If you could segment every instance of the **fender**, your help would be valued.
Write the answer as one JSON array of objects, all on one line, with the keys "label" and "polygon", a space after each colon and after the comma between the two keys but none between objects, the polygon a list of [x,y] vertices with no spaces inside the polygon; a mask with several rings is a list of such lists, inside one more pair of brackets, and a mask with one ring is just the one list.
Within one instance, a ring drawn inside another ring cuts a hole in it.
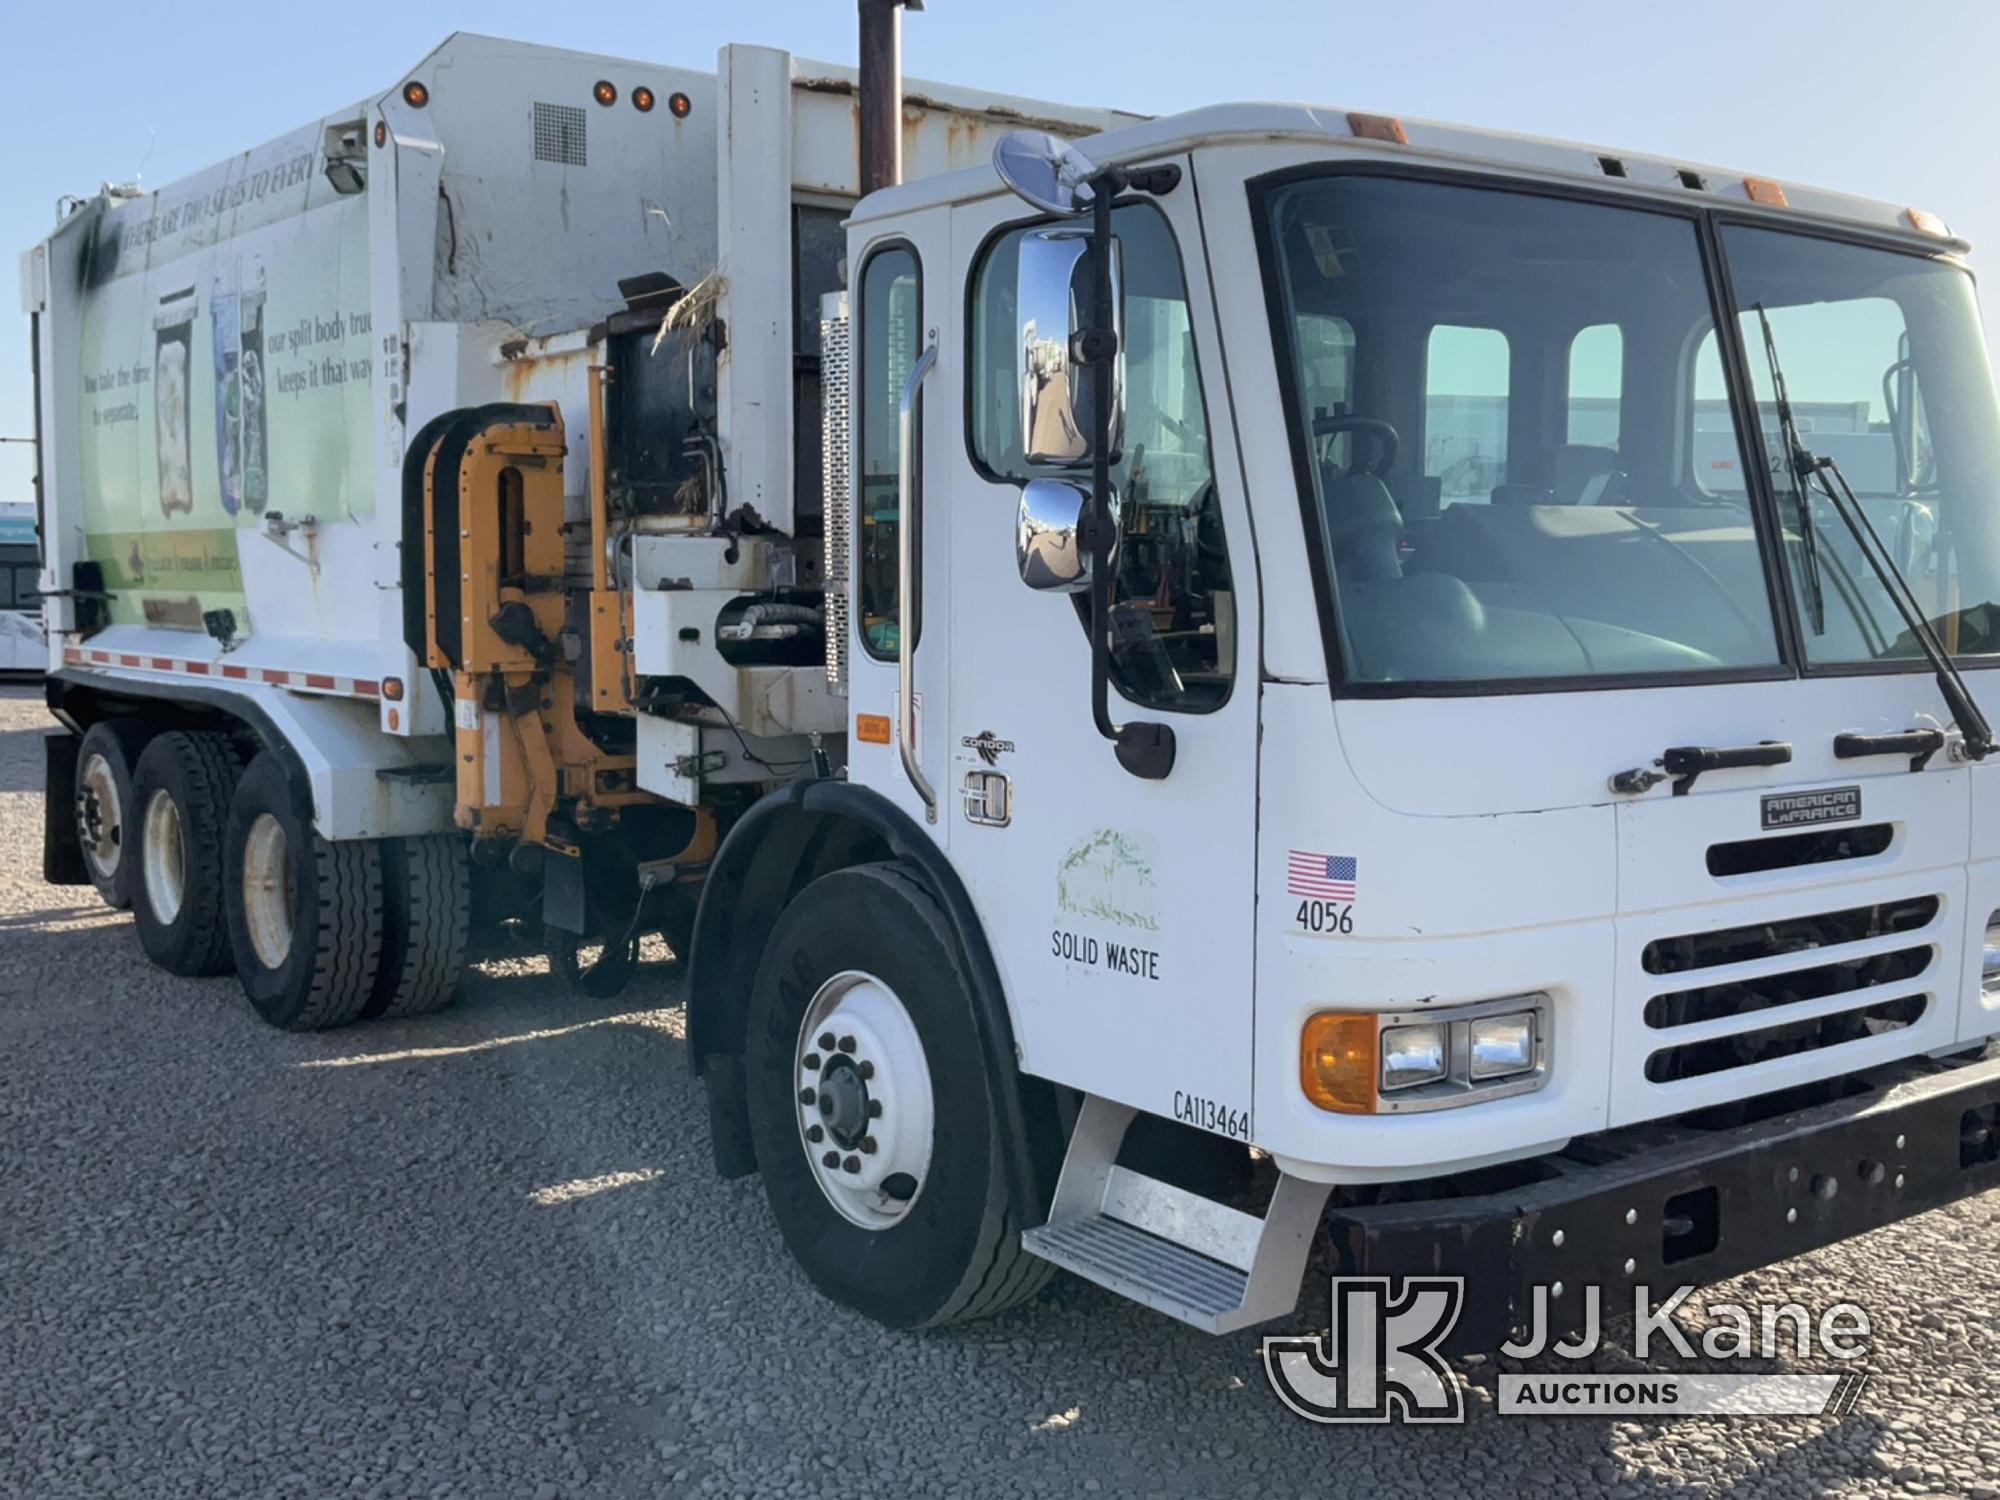
[{"label": "fender", "polygon": [[908,815],[875,790],[835,779],[801,781],[764,797],[732,827],[713,860],[698,912],[689,968],[688,1031],[690,1067],[707,1084],[717,1169],[728,1177],[754,1171],[741,1078],[747,998],[770,928],[806,877],[819,873],[814,856],[831,835],[844,834],[859,847],[877,846],[916,875],[943,907],[958,941],[971,984],[975,1024],[988,1057],[1015,1080],[1015,1087],[994,1089],[1001,1154],[1011,1199],[1024,1226],[1043,1223],[1063,1145],[1054,1090],[1046,1081],[1019,1074],[1011,1020],[997,966],[964,885],[946,858]]},{"label": "fender", "polygon": [[311,790],[314,827],[328,840],[406,836],[453,831],[451,786],[437,778],[436,767],[449,771],[448,746],[442,741],[400,740],[375,732],[372,704],[289,693],[279,688],[248,684],[230,688],[105,676],[85,669],[65,668],[46,678],[46,701],[59,719],[73,727],[121,711],[120,702],[147,704],[159,724],[171,728],[205,721],[201,709],[238,721],[283,761],[294,785]]}]

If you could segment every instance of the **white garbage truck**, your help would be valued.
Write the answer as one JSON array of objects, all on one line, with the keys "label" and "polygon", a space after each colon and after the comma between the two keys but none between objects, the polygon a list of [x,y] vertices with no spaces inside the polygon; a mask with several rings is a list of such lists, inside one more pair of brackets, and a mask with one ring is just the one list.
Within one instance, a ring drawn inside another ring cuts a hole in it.
[{"label": "white garbage truck", "polygon": [[760,1172],[789,1247],[827,1295],[894,1326],[935,1325],[1008,1307],[1062,1267],[1211,1332],[1291,1313],[1316,1246],[1339,1271],[1467,1276],[1465,1339],[1521,1326],[1532,1295],[1704,1281],[1797,1253],[2000,1183],[2000,772],[1987,763],[2000,623],[2000,427],[1964,245],[1934,215],[1688,161],[1314,106],[1227,105],[1156,119],[901,81],[897,4],[864,0],[859,71],[730,46],[712,74],[458,34],[374,97],[169,187],[76,200],[22,266],[34,341],[48,681],[46,873],[131,908],[145,953],[175,974],[232,974],[272,1025],[303,1029],[423,1013],[448,1001],[482,932],[527,928],[579,985],[614,994],[650,933],[687,955],[687,1041],[722,1173]]}]

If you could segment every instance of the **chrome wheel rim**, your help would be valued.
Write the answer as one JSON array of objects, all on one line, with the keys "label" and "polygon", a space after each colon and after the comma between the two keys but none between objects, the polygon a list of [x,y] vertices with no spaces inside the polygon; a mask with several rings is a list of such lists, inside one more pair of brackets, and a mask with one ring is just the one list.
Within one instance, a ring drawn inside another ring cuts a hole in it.
[{"label": "chrome wheel rim", "polygon": [[879,978],[859,971],[845,971],[826,980],[805,1010],[796,1046],[796,1106],[800,1140],[814,1177],[830,1204],[848,1221],[873,1232],[892,1228],[906,1217],[922,1193],[931,1166],[934,1106],[928,1061],[914,1022],[895,992]]},{"label": "chrome wheel rim", "polygon": [[271,813],[261,813],[253,822],[246,837],[242,873],[244,913],[252,947],[265,968],[280,969],[289,956],[294,936],[291,904],[292,868],[289,844],[284,828]]},{"label": "chrome wheel rim", "polygon": [[185,854],[182,821],[177,806],[167,791],[154,791],[146,807],[143,830],[143,871],[148,900],[154,915],[162,924],[171,925],[180,913],[185,899]]},{"label": "chrome wheel rim", "polygon": [[94,751],[79,768],[77,810],[79,836],[86,859],[94,876],[100,880],[111,880],[118,870],[122,847],[122,807],[111,766],[103,754]]}]

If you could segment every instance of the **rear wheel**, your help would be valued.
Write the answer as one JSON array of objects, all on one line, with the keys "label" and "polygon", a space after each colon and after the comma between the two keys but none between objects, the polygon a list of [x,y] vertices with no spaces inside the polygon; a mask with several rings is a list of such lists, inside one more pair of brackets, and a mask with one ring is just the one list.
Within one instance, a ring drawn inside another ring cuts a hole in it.
[{"label": "rear wheel", "polygon": [[774,929],[753,986],[747,1043],[747,1100],[757,1161],[775,1217],[795,1258],[825,1294],[894,1327],[933,1326],[987,1316],[1023,1300],[1045,1285],[1051,1268],[1024,1250],[1009,1208],[992,1087],[1008,1085],[1010,1060],[989,1059],[979,1039],[969,982],[946,914],[916,880],[894,865],[874,864],[836,872],[810,883],[787,908]]},{"label": "rear wheel", "polygon": [[402,1018],[431,1013],[447,1005],[454,997],[465,966],[470,917],[470,866],[463,840],[448,835],[383,840],[380,849],[383,908],[382,958],[373,994],[363,1011],[364,1017]]},{"label": "rear wheel", "polygon": [[240,779],[221,841],[228,942],[235,970],[253,1007],[266,1022],[290,1031],[320,1029],[344,1024],[360,1016],[373,996],[383,948],[383,899],[380,850],[373,841],[326,841],[312,829],[309,803],[277,757],[267,752],[256,757]]},{"label": "rear wheel", "polygon": [[130,906],[140,864],[137,854],[125,858],[127,844],[137,844],[137,816],[132,794],[132,771],[149,737],[146,725],[136,718],[101,720],[86,731],[79,746],[75,785],[75,818],[86,871],[104,901],[116,910]]},{"label": "rear wheel", "polygon": [[199,977],[229,970],[229,947],[222,907],[222,833],[227,810],[239,776],[239,761],[229,738],[218,731],[170,731],[153,738],[140,756],[133,773],[130,805],[137,820],[132,906],[142,948],[155,964],[175,974]]}]

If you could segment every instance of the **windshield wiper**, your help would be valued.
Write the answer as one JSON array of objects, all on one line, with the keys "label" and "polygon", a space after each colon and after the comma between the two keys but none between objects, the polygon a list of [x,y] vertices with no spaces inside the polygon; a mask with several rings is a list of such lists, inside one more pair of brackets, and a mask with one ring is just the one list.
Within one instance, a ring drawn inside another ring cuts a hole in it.
[{"label": "windshield wiper", "polygon": [[1801,543],[1815,633],[1825,633],[1824,598],[1820,577],[1811,496],[1813,479],[1851,534],[1929,662],[1944,700],[1962,732],[1966,756],[1981,761],[1995,750],[1993,732],[1960,673],[1941,645],[1927,617],[1836,462],[1805,447],[1792,411],[1768,314],[1761,302],[1753,304],[1760,320],[1774,394],[1774,403],[1801,512]]},{"label": "windshield wiper", "polygon": [[1824,591],[1818,552],[1818,530],[1812,514],[1810,476],[1814,457],[1804,448],[1795,423],[1768,315],[1761,302],[1754,304],[1760,320],[1786,461],[1792,475],[1794,495],[1799,514],[1800,544],[1806,608],[1815,635],[1823,635],[1826,629]]}]

